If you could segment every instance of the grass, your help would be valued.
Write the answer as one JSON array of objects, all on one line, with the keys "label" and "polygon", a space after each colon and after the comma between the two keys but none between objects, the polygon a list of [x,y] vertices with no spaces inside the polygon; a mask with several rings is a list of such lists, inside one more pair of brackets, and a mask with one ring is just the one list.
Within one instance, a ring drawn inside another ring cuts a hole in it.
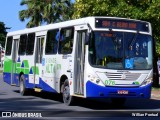
[{"label": "grass", "polygon": [[152,87],[152,90],[160,90],[160,87]]}]

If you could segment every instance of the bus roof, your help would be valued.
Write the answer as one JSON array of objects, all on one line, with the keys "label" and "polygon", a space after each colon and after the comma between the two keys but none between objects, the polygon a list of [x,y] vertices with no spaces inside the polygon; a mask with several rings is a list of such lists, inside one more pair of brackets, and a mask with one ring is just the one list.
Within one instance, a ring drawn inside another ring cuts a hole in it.
[{"label": "bus roof", "polygon": [[36,27],[30,28],[24,28],[26,29],[16,31],[10,32],[7,33],[7,36],[12,36],[31,33],[42,31],[45,31],[58,28],[62,28],[72,26],[80,25],[89,23],[90,21],[94,22],[95,18],[104,18],[113,19],[126,20],[130,20],[139,22],[143,22],[150,23],[148,22],[139,20],[126,18],[114,17],[110,17],[100,16],[102,17],[98,16],[94,16],[90,17],[87,17],[73,20],[63,21],[65,22],[54,23],[46,25]]}]

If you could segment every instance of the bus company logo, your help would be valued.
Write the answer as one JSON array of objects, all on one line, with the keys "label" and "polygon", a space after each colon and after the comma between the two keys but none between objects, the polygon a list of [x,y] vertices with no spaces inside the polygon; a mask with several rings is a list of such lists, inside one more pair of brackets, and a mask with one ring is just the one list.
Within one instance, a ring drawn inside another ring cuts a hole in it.
[{"label": "bus company logo", "polygon": [[12,117],[11,114],[12,116],[11,112],[2,112],[2,117]]},{"label": "bus company logo", "polygon": [[126,75],[124,73],[121,75],[121,79],[124,80],[126,79]]}]

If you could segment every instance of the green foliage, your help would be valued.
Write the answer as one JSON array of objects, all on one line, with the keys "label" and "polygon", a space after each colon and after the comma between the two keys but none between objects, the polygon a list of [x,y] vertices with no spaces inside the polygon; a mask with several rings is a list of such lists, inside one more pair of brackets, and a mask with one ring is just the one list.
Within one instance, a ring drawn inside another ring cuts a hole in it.
[{"label": "green foliage", "polygon": [[73,18],[76,18],[90,16],[108,16],[125,17],[137,19],[142,17],[143,15],[144,10],[145,10],[149,7],[148,0],[142,0],[144,1],[138,0],[96,0],[92,1],[88,0],[76,0],[76,1],[74,5],[75,11],[73,15]]},{"label": "green foliage", "polygon": [[2,22],[0,22],[0,43],[2,46],[3,48],[5,46],[5,42],[6,38],[5,38],[7,33],[6,30],[5,24]]},{"label": "green foliage", "polygon": [[145,12],[145,16],[142,18],[145,19],[145,20],[150,22],[152,23],[153,33],[154,37],[156,41],[156,50],[159,55],[160,55],[160,34],[159,36],[160,28],[160,21],[159,23],[160,19],[160,11],[159,13],[160,9],[160,0],[152,0],[152,2],[151,2],[149,7],[148,8]]},{"label": "green foliage", "polygon": [[44,22],[49,23],[47,24],[56,22],[70,19],[70,17],[73,13],[72,7],[73,9],[73,4],[71,4],[70,0],[22,0],[20,5],[26,5],[27,7],[27,9],[25,10],[19,11],[19,17],[21,21],[24,21],[26,19],[30,19],[30,20],[26,26],[28,27],[32,27],[39,26]]},{"label": "green foliage", "polygon": [[71,19],[71,15],[73,14],[73,4],[69,1],[71,0],[46,0],[48,1],[44,2],[44,10],[42,11],[43,17],[45,22],[50,23],[52,23],[62,21]]},{"label": "green foliage", "polygon": [[74,6],[75,11],[72,17],[73,19],[78,18],[90,16],[107,16],[118,17],[122,17],[134,19],[138,19],[147,21],[151,22],[153,30],[153,35],[157,43],[156,49],[158,54],[160,54],[160,34],[159,36],[160,28],[160,0],[76,0]]},{"label": "green foliage", "polygon": [[43,8],[42,1],[40,0],[22,0],[20,4],[21,5],[26,5],[27,7],[27,9],[25,10],[19,11],[19,17],[21,21],[25,21],[23,20],[28,19],[30,18],[30,20],[27,24],[26,27],[32,27],[39,26],[42,22],[42,17],[41,12]]}]

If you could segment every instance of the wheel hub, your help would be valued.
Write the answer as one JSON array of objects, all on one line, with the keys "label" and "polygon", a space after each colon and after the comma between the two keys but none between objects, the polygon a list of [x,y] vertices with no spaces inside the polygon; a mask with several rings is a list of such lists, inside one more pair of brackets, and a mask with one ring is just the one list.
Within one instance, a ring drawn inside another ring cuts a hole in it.
[{"label": "wheel hub", "polygon": [[64,94],[63,92],[65,99],[67,99],[68,101],[70,94],[69,87],[67,86],[65,86],[64,90]]}]

